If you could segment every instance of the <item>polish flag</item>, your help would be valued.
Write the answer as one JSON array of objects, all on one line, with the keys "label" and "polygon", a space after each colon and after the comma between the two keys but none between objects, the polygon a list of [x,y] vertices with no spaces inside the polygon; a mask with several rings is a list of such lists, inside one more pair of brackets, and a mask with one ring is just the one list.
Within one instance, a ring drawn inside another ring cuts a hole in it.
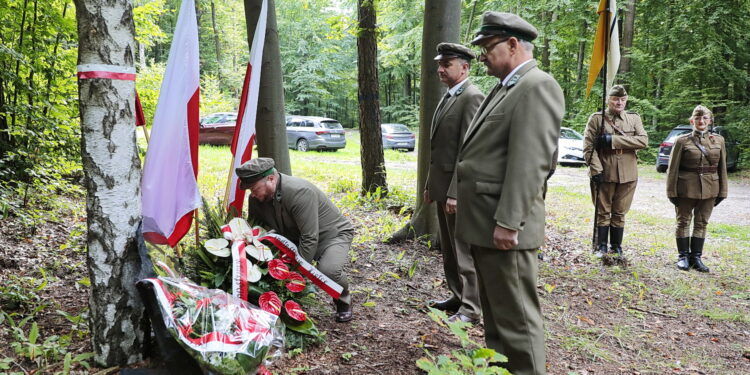
[{"label": "polish flag", "polygon": [[167,244],[173,248],[189,230],[193,216],[193,211],[201,206],[201,198],[197,184],[198,162],[199,96],[199,62],[198,31],[194,0],[183,0],[181,7],[153,121],[151,140],[147,151],[142,180],[143,232],[145,240],[157,244]]},{"label": "polish flag", "polygon": [[229,196],[227,210],[236,210],[236,216],[241,216],[245,195],[245,191],[239,188],[240,182],[234,169],[251,159],[256,132],[256,123],[262,58],[265,39],[267,16],[267,1],[263,0],[261,10],[255,31],[250,53],[250,60],[248,64],[242,92],[233,142],[231,150],[234,156],[230,172],[231,176],[229,184]]}]

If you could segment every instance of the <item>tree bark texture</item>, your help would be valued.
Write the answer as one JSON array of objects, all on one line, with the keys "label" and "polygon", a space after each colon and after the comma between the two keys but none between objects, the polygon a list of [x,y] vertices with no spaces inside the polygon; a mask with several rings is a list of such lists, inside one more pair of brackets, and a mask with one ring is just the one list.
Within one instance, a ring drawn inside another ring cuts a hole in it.
[{"label": "tree bark texture", "polygon": [[[134,81],[102,79],[79,79],[79,102],[82,132],[81,149],[86,191],[88,265],[91,288],[89,300],[90,312],[90,327],[96,362],[103,366],[121,366],[139,361],[145,340],[142,302],[135,287],[135,282],[140,278],[142,269],[138,249],[141,214],[140,189],[141,169],[136,146],[134,100]],[[79,42],[78,53],[78,64],[103,64],[130,67],[134,65],[135,35],[131,0],[75,0]]]},{"label": "tree bark texture", "polygon": [[623,51],[620,67],[620,73],[626,78],[631,69],[631,65],[630,50],[632,46],[634,37],[634,26],[636,7],[636,0],[628,0],[626,5],[627,9],[625,13],[623,27],[622,45]]},{"label": "tree bark texture", "polygon": [[[263,53],[261,77],[256,122],[256,143],[258,147],[258,156],[274,158],[276,170],[291,176],[292,172],[287,142],[283,85],[279,44],[279,38],[277,26],[274,0],[268,0],[268,11],[265,41]],[[244,0],[249,47],[251,46],[262,4],[262,0]]]},{"label": "tree bark texture", "polygon": [[379,188],[383,192],[387,192],[386,172],[382,142],[378,80],[377,59],[376,13],[374,0],[358,0],[359,27],[357,40],[358,54],[358,84],[359,118],[361,145],[362,193],[373,192]]},{"label": "tree bark texture", "polygon": [[447,88],[442,84],[436,72],[438,68],[433,58],[437,55],[436,46],[442,42],[451,42],[458,43],[460,31],[461,9],[461,0],[425,0],[425,7],[422,40],[421,63],[419,136],[416,205],[414,213],[409,224],[390,237],[390,242],[396,242],[403,239],[428,235],[432,238],[434,243],[437,238],[438,228],[436,209],[435,204],[424,204],[423,197],[430,160],[430,138],[433,115],[440,100]]}]

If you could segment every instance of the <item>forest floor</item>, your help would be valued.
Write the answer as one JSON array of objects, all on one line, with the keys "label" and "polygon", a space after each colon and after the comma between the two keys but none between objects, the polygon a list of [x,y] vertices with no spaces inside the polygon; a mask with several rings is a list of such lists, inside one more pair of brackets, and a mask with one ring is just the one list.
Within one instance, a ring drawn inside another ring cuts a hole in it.
[{"label": "forest floor", "polygon": [[[538,284],[547,332],[548,374],[750,374],[750,220],[743,214],[750,187],[746,177],[735,178],[729,199],[716,210],[737,211],[730,222],[711,224],[704,260],[711,268],[711,274],[676,271],[671,207],[659,203],[634,205],[626,232],[624,248],[628,264],[608,267],[590,255],[591,209],[582,168],[562,168],[551,181],[548,199],[548,226]],[[448,297],[439,252],[415,240],[389,246],[373,228],[383,227],[384,216],[397,223],[403,219],[391,211],[347,203],[340,192],[334,198],[359,231],[351,254],[350,281],[353,293],[355,319],[345,325],[332,321],[333,306],[324,295],[308,312],[327,335],[324,342],[303,352],[286,354],[269,368],[276,374],[422,374],[414,362],[426,353],[445,354],[460,347],[458,339],[427,316],[424,305],[428,300]],[[92,351],[85,319],[88,303],[86,259],[84,249],[86,223],[81,198],[68,202],[72,209],[35,227],[33,234],[15,218],[0,219],[0,301],[4,314],[0,315],[0,371],[2,374],[53,374],[63,370],[63,353],[80,354]],[[653,199],[662,201],[663,176],[643,169],[639,187],[660,187]],[[38,325],[39,335],[36,344],[42,356],[34,362],[18,353],[29,352],[32,321]],[[71,361],[75,373],[115,374],[118,368],[84,370],[80,359]],[[483,343],[481,323],[469,331],[475,340]],[[8,319],[22,328],[23,338],[14,332]],[[24,322],[19,319],[24,316],[34,317]]]}]

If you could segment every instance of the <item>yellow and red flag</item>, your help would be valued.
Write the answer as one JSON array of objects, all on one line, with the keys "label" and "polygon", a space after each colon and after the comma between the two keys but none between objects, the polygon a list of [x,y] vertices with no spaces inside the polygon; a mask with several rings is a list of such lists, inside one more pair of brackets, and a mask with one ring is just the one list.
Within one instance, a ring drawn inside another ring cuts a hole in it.
[{"label": "yellow and red flag", "polygon": [[586,90],[586,95],[588,96],[604,64],[605,56],[605,52],[607,55],[607,77],[604,90],[605,94],[612,85],[616,74],[619,67],[620,59],[619,34],[617,26],[618,17],[617,13],[616,0],[600,0],[597,13],[599,14],[598,26],[593,47]]}]

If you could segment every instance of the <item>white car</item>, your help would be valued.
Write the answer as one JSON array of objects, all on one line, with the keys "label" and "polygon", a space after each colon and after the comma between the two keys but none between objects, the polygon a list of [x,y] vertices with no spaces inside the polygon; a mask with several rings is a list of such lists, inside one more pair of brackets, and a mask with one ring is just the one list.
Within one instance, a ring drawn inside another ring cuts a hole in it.
[{"label": "white car", "polygon": [[562,165],[580,166],[586,164],[583,155],[583,141],[584,137],[579,133],[573,129],[562,127],[559,142],[558,163]]}]

